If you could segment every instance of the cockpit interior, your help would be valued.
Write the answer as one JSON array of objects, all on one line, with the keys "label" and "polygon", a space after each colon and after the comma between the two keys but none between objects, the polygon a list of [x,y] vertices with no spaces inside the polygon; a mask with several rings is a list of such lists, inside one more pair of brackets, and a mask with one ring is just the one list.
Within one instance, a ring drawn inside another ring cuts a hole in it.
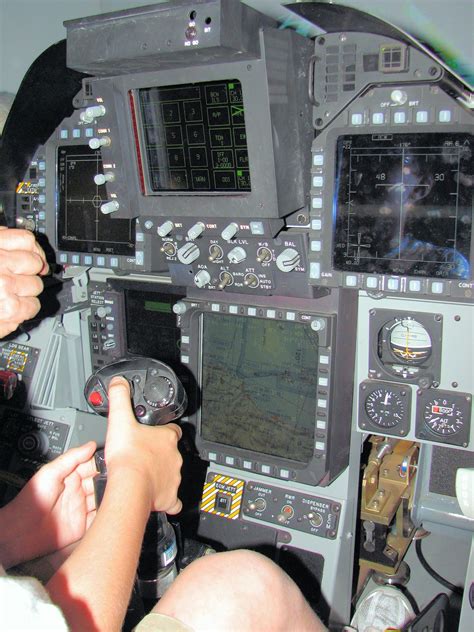
[{"label": "cockpit interior", "polygon": [[[0,94],[12,93],[0,141],[0,214],[3,225],[32,230],[51,263],[38,316],[0,342],[0,502],[6,505],[43,464],[91,439],[104,446],[106,385],[112,374],[142,375],[145,385],[134,393],[135,414],[142,423],[161,424],[177,418],[183,430],[182,513],[169,517],[177,570],[208,550],[250,549],[264,553],[292,577],[327,628],[342,631],[365,595],[381,586],[395,586],[413,605],[413,618],[404,631],[474,631],[474,274],[473,5],[462,0],[450,4],[445,24],[440,2],[300,2],[217,0],[82,2],[47,17],[55,31],[34,56],[21,39],[17,2],[6,0],[0,7],[3,33],[13,28],[0,70]],[[156,595],[158,577],[139,577],[138,593],[145,602]],[[7,73],[9,55],[26,68],[21,77]],[[35,3],[28,29],[40,28],[34,13],[55,3]],[[141,558],[157,553],[151,546]]]}]

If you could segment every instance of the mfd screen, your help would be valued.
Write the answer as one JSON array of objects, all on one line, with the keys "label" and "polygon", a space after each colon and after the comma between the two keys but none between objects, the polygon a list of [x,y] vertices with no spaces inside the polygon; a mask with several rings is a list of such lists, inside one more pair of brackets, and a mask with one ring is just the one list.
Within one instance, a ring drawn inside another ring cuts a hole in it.
[{"label": "mfd screen", "polygon": [[100,150],[92,150],[86,145],[58,146],[58,202],[57,233],[58,249],[67,251],[135,256],[135,220],[113,218],[101,212],[99,207],[108,200],[105,185],[97,185],[94,181],[94,176],[103,172],[102,162]]},{"label": "mfd screen", "polygon": [[142,152],[147,168],[149,189],[152,194],[165,191],[228,192],[249,192],[251,188],[242,88],[240,81],[234,79],[220,81],[193,83],[170,86],[141,88],[137,90],[142,132]]},{"label": "mfd screen", "polygon": [[412,134],[346,135],[338,138],[333,216],[334,222],[334,248],[333,263],[336,270],[388,274],[400,274],[451,279],[469,279],[471,272],[473,169],[472,134],[459,134],[417,133]]},{"label": "mfd screen", "polygon": [[205,440],[308,464],[313,455],[317,392],[318,336],[307,324],[247,317],[221,315],[204,313],[202,317],[201,416],[201,437]]}]

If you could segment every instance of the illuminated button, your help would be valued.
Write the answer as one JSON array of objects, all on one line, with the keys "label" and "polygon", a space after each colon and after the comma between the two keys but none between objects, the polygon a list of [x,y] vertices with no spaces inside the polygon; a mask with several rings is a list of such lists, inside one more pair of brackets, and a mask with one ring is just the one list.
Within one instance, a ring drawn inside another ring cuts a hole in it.
[{"label": "illuminated button", "polygon": [[310,278],[315,279],[319,279],[321,274],[320,263],[316,262],[311,262],[310,265]]},{"label": "illuminated button", "polygon": [[330,364],[329,363],[329,356],[323,355],[321,355],[320,358],[320,363],[326,365]]},{"label": "illuminated button", "polygon": [[363,122],[363,115],[360,113],[353,113],[351,117],[351,124],[354,125],[361,125]]},{"label": "illuminated button", "polygon": [[119,209],[119,202],[116,200],[111,200],[111,201],[104,203],[100,206],[100,211],[105,215],[111,214],[115,212]]},{"label": "illuminated button", "polygon": [[117,257],[114,257],[110,258],[110,266],[113,267],[118,267],[119,263],[118,259]]},{"label": "illuminated button", "polygon": [[320,219],[312,219],[311,224],[311,228],[314,230],[321,230],[322,228],[322,220]]},{"label": "illuminated button", "polygon": [[69,133],[70,132],[66,129],[62,129],[61,131],[60,129],[60,138],[64,140],[64,139],[68,139]]},{"label": "illuminated button", "polygon": [[319,240],[312,240],[311,243],[311,251],[316,252],[320,252],[321,250],[322,242]]},{"label": "illuminated button", "polygon": [[105,107],[102,105],[98,105],[96,106],[92,106],[88,107],[80,113],[80,118],[83,122],[87,123],[91,123],[96,118],[101,117],[105,115],[106,111]]},{"label": "illuminated button", "polygon": [[327,387],[328,385],[328,378],[324,377],[320,377],[318,380],[318,385],[323,387]]},{"label": "illuminated button", "polygon": [[384,114],[381,112],[376,112],[378,113],[373,113],[372,118],[372,123],[375,125],[379,125],[384,123]]},{"label": "illuminated button", "polygon": [[421,282],[418,280],[410,280],[409,283],[409,290],[413,292],[420,292],[421,290]]},{"label": "illuminated button", "polygon": [[452,114],[450,110],[441,110],[438,116],[439,122],[443,123],[447,123],[451,122],[452,118]]},{"label": "illuminated button", "polygon": [[267,474],[267,475],[271,474],[271,466],[267,465],[262,465],[261,467],[261,471],[263,474]]},{"label": "illuminated button", "polygon": [[248,470],[252,469],[252,462],[250,461],[244,460],[242,464],[243,468]]},{"label": "illuminated button", "polygon": [[182,335],[181,338],[181,343],[184,344],[189,344],[190,340],[190,337],[187,335]]},{"label": "illuminated button", "polygon": [[294,312],[287,312],[286,315],[286,320],[291,321],[295,321],[296,317],[296,313]]},{"label": "illuminated button", "polygon": [[375,277],[368,277],[366,280],[366,287],[370,289],[376,289],[378,286],[378,279]]},{"label": "illuminated button", "polygon": [[398,112],[395,112],[394,115],[393,119],[395,124],[404,124],[406,121],[406,113],[402,111]]},{"label": "illuminated button", "polygon": [[237,223],[233,222],[227,226],[221,233],[221,237],[226,241],[230,240],[235,236],[239,229],[239,225]]},{"label": "illuminated button", "polygon": [[41,221],[46,219],[46,215],[45,211],[40,211],[38,214],[38,219]]},{"label": "illuminated button", "polygon": [[434,294],[442,294],[444,289],[444,284],[441,282],[433,282],[431,286],[431,289]]},{"label": "illuminated button", "polygon": [[[182,355],[181,358],[181,363],[184,364],[189,364],[190,360],[189,356],[185,355]],[[183,418],[184,420],[184,417]]]},{"label": "illuminated button", "polygon": [[209,461],[217,461],[217,454],[213,452],[209,452],[208,457]]},{"label": "illuminated button", "polygon": [[92,138],[94,134],[94,129],[92,128],[86,128],[85,131],[85,136],[88,138]]},{"label": "illuminated button", "polygon": [[146,410],[145,406],[141,405],[137,405],[134,410],[135,414],[135,415],[137,418],[141,418],[145,416],[146,414]]},{"label": "illuminated button", "polygon": [[205,224],[202,222],[198,222],[195,224],[188,230],[187,235],[190,240],[193,240],[200,236],[204,231],[205,229]]},{"label": "illuminated button", "polygon": [[235,464],[235,458],[230,456],[226,456],[225,459],[225,464],[230,466],[234,466]]},{"label": "illuminated button", "polygon": [[77,128],[74,128],[72,132],[73,139],[74,138],[80,138],[81,136],[81,130]]},{"label": "illuminated button", "polygon": [[84,258],[84,264],[87,265],[92,265],[93,261],[93,259],[91,255],[85,255]]},{"label": "illuminated button", "polygon": [[397,291],[399,288],[399,280],[397,279],[388,279],[387,286],[388,289],[392,291]]},{"label": "illuminated button", "polygon": [[316,442],[315,445],[316,450],[324,451],[325,449],[325,443],[323,442]]},{"label": "illuminated button", "polygon": [[98,391],[92,391],[89,396],[89,402],[92,406],[97,407],[101,406],[103,403],[103,399],[102,394]]},{"label": "illuminated button", "polygon": [[96,265],[101,267],[105,266],[105,257],[101,256],[98,256],[96,260]]},{"label": "illuminated button", "polygon": [[313,198],[312,199],[312,207],[316,209],[321,208],[322,208],[323,205],[323,201],[321,197],[315,197]]},{"label": "illuminated button", "polygon": [[137,243],[138,242],[144,242],[144,233],[140,232],[137,232],[135,238]]},{"label": "illuminated button", "polygon": [[313,187],[318,188],[322,187],[323,185],[324,180],[322,176],[314,176],[313,179]]},{"label": "illuminated button", "polygon": [[64,253],[61,253],[59,259],[60,263],[67,263],[68,261],[68,255]]},{"label": "illuminated button", "polygon": [[324,163],[324,155],[322,154],[315,154],[313,157],[313,165],[316,166],[322,166]]},{"label": "illuminated button", "polygon": [[90,139],[88,143],[90,148],[94,150],[96,150],[100,148],[101,147],[107,147],[111,145],[111,141],[110,137],[106,136],[101,136],[103,137],[95,137]]},{"label": "illuminated button", "polygon": [[417,111],[416,116],[416,122],[419,123],[427,123],[428,121],[428,111]]},{"label": "illuminated button", "polygon": [[356,287],[357,285],[357,276],[353,275],[347,275],[345,279],[345,283],[347,287]]},{"label": "illuminated button", "polygon": [[42,177],[38,179],[38,185],[41,187],[45,187],[46,185],[46,181],[44,177]]},{"label": "illuminated button", "polygon": [[144,252],[142,251],[136,251],[135,257],[135,261],[136,265],[144,266]]},{"label": "illuminated button", "polygon": [[323,399],[318,399],[317,401],[317,405],[319,408],[326,409],[327,407],[327,400]]},{"label": "illuminated button", "polygon": [[317,420],[317,429],[322,430],[326,430],[327,426],[327,425],[326,421],[322,420]]},{"label": "illuminated button", "polygon": [[44,171],[46,169],[46,165],[45,161],[39,161],[38,164],[38,169]]},{"label": "illuminated button", "polygon": [[276,311],[274,310],[270,310],[270,309],[266,311],[266,316],[269,318],[275,318],[276,316]]},{"label": "illuminated button", "polygon": [[280,469],[280,471],[279,473],[281,478],[288,479],[290,478],[290,474],[289,470],[285,469]]},{"label": "illuminated button", "polygon": [[256,312],[256,308],[252,307],[249,307],[247,313],[250,316],[256,316],[257,310]]},{"label": "illuminated button", "polygon": [[407,94],[404,90],[396,89],[391,92],[391,98],[394,103],[401,105],[405,104],[408,98]]},{"label": "illuminated button", "polygon": [[229,313],[234,314],[238,314],[238,306],[234,305],[230,305],[229,308]]},{"label": "illuminated button", "polygon": [[45,204],[46,200],[46,196],[44,194],[40,194],[38,198],[39,203],[41,204]]},{"label": "illuminated button", "polygon": [[76,265],[80,263],[80,259],[79,255],[75,254],[73,254],[71,259],[72,263]]},{"label": "illuminated button", "polygon": [[262,222],[261,222],[254,221],[250,222],[250,230],[253,235],[263,235],[264,233],[264,227]]},{"label": "illuminated button", "polygon": [[46,228],[44,227],[39,227],[38,230],[39,233],[45,234],[46,232]]},{"label": "illuminated button", "polygon": [[219,312],[220,310],[220,304],[213,303],[211,306],[211,311],[215,312]]}]

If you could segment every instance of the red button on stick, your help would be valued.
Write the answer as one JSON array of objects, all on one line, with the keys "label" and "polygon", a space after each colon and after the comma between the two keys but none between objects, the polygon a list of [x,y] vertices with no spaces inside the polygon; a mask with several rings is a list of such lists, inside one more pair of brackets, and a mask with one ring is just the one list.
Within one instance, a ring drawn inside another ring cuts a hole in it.
[{"label": "red button on stick", "polygon": [[100,392],[98,391],[93,391],[89,396],[89,402],[92,406],[97,407],[101,406],[103,403],[103,398]]}]

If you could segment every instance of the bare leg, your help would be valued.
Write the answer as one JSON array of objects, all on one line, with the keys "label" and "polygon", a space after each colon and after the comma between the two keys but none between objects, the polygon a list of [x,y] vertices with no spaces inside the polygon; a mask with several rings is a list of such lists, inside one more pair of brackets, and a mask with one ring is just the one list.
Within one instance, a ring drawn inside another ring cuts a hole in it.
[{"label": "bare leg", "polygon": [[303,632],[322,632],[327,630],[308,605],[297,586],[277,565],[258,553],[240,550],[206,556],[195,561],[181,573],[153,610],[180,620],[197,632]]}]

